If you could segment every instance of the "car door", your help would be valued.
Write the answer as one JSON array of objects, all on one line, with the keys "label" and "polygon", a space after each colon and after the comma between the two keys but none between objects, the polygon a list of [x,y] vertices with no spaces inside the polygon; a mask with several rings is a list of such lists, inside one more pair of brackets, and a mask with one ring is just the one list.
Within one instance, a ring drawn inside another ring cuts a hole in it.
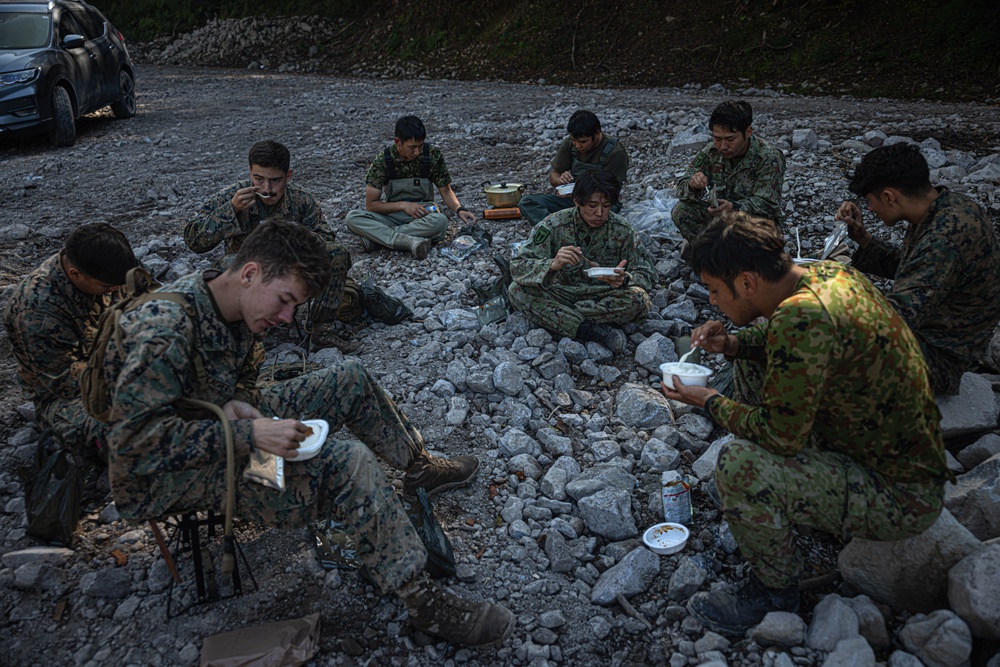
[{"label": "car door", "polygon": [[[66,62],[68,70],[67,75],[76,97],[80,115],[88,112],[96,102],[99,97],[99,89],[90,84],[95,75],[99,62],[98,54],[92,44],[86,41],[86,35],[83,29],[68,10],[56,8],[54,18],[57,24],[58,45],[69,57]],[[75,35],[81,37],[85,40],[83,44],[68,49],[65,45],[67,38]]]},{"label": "car door", "polygon": [[118,81],[115,55],[112,50],[114,45],[108,33],[107,24],[101,16],[84,5],[72,6],[70,10],[77,23],[81,25],[87,38],[88,48],[96,61],[96,66],[93,72],[93,84],[97,91],[95,99],[102,101],[108,100],[117,93]]}]

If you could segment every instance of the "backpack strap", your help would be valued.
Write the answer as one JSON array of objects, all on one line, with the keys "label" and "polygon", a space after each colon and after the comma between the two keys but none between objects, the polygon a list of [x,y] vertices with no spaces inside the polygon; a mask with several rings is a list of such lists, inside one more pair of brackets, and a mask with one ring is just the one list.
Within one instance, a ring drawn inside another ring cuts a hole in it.
[{"label": "backpack strap", "polygon": [[615,146],[618,142],[617,138],[609,137],[599,159],[599,166],[604,167],[607,162],[611,152]]},{"label": "backpack strap", "polygon": [[385,169],[386,169],[386,181],[394,180],[397,176],[394,161],[391,154],[391,147],[386,147],[383,152]]},{"label": "backpack strap", "polygon": [[431,162],[430,157],[430,148],[428,144],[424,142],[421,159],[421,178],[429,179]]}]

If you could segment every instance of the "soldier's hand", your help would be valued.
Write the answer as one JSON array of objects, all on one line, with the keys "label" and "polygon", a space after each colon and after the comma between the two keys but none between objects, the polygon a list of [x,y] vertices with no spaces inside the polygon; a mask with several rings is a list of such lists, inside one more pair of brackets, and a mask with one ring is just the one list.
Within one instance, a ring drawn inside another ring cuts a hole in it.
[{"label": "soldier's hand", "polygon": [[625,267],[627,263],[627,260],[622,260],[615,268],[615,274],[612,276],[598,276],[597,279],[605,282],[615,288],[621,287],[625,277]]},{"label": "soldier's hand", "polygon": [[558,178],[559,184],[562,185],[570,183],[574,181],[573,173],[569,170],[568,170],[561,173]]},{"label": "soldier's hand", "polygon": [[568,265],[571,266],[579,263],[583,257],[581,248],[567,245],[560,248],[553,259],[550,268],[553,271],[557,271]]},{"label": "soldier's hand", "polygon": [[301,442],[307,437],[308,429],[302,422],[294,419],[277,420],[264,418],[253,420],[253,432],[254,446],[258,449],[286,458],[294,457]]},{"label": "soldier's hand", "polygon": [[699,171],[694,174],[690,179],[688,183],[688,186],[691,191],[699,191],[704,189],[708,184],[708,178],[704,173]]},{"label": "soldier's hand", "polygon": [[695,385],[684,385],[678,376],[674,375],[672,378],[672,382],[675,389],[671,389],[665,384],[661,382],[661,390],[667,398],[700,408],[704,408],[704,405],[711,396],[720,393],[716,390],[708,387]]},{"label": "soldier's hand", "polygon": [[739,347],[738,339],[733,335],[727,333],[725,327],[720,321],[710,320],[691,331],[690,344],[692,348],[697,346],[710,353],[720,353],[730,356],[735,356]]},{"label": "soldier's hand", "polygon": [[243,212],[249,209],[253,204],[255,200],[255,194],[260,189],[256,186],[252,186],[237,190],[232,199],[232,205],[237,212]]},{"label": "soldier's hand", "polygon": [[415,202],[401,202],[401,210],[411,217],[418,218],[426,216],[428,212],[424,206]]},{"label": "soldier's hand", "polygon": [[710,215],[714,216],[718,216],[727,211],[732,210],[733,206],[732,202],[724,199],[719,199],[719,207],[713,207],[709,206],[707,210]]},{"label": "soldier's hand", "polygon": [[262,419],[264,416],[257,408],[245,402],[236,400],[232,400],[223,405],[223,411],[227,418],[231,421],[242,419]]},{"label": "soldier's hand", "polygon": [[475,214],[468,210],[464,210],[457,213],[458,217],[467,225],[474,225],[477,219]]},{"label": "soldier's hand", "polygon": [[847,224],[848,236],[863,248],[866,247],[871,240],[871,234],[866,230],[861,209],[854,202],[844,201],[839,208],[835,216],[835,220],[839,221],[843,221]]}]

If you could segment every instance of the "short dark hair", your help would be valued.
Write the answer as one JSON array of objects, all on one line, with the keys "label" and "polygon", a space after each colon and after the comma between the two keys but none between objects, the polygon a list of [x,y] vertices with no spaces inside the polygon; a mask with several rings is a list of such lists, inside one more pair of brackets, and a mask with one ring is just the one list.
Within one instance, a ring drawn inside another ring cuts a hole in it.
[{"label": "short dark hair", "polygon": [[288,149],[283,145],[275,141],[269,140],[255,142],[249,151],[248,160],[251,167],[255,165],[266,168],[277,168],[283,172],[287,173],[290,167],[290,154]]},{"label": "short dark hair", "polygon": [[119,230],[106,223],[92,223],[80,226],[71,233],[64,243],[64,257],[75,267],[87,276],[110,285],[125,285],[127,272],[139,264],[125,235]]},{"label": "short dark hair", "polygon": [[424,125],[418,117],[412,115],[399,118],[396,122],[394,136],[401,141],[415,140],[422,141],[426,139],[426,130]]},{"label": "short dark hair", "polygon": [[861,196],[879,192],[887,187],[894,187],[907,196],[918,196],[932,188],[929,173],[929,165],[918,147],[912,144],[900,143],[873,149],[865,155],[855,170],[848,187],[852,193]]},{"label": "short dark hair", "polygon": [[583,205],[593,194],[598,193],[607,196],[612,205],[617,204],[620,199],[621,185],[616,176],[609,171],[599,168],[586,170],[576,179],[573,191],[573,199],[576,204]]},{"label": "short dark hair", "polygon": [[588,110],[578,110],[572,114],[567,124],[567,130],[571,137],[578,138],[589,137],[593,137],[601,131],[601,124],[597,116],[592,112]]},{"label": "short dark hair", "polygon": [[321,238],[306,227],[296,222],[282,218],[269,218],[257,226],[246,238],[229,268],[229,272],[236,272],[249,262],[254,261],[260,265],[265,282],[293,275],[301,279],[312,297],[320,294],[330,282],[332,274],[330,256]]},{"label": "short dark hair", "polygon": [[792,260],[784,250],[785,240],[779,226],[769,219],[754,217],[743,211],[727,211],[709,223],[698,235],[692,245],[692,268],[697,273],[705,273],[724,281],[735,296],[735,278],[744,271],[755,272],[769,282],[777,282],[786,275],[792,266]]},{"label": "short dark hair", "polygon": [[729,131],[744,134],[752,124],[752,108],[749,103],[741,100],[728,100],[719,104],[713,111],[709,120],[709,131],[716,126],[720,126]]}]

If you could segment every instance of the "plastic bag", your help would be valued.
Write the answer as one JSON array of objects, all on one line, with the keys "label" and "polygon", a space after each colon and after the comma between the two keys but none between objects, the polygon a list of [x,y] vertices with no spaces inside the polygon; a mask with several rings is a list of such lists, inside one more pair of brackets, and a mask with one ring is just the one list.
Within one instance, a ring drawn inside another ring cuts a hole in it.
[{"label": "plastic bag", "polygon": [[81,511],[83,484],[82,464],[73,455],[59,446],[46,456],[45,452],[51,449],[52,444],[60,444],[49,434],[44,434],[36,452],[36,467],[30,471],[25,471],[26,485],[25,508],[28,520],[27,534],[48,543],[67,547],[71,546]]},{"label": "plastic bag", "polygon": [[372,317],[387,324],[394,325],[402,322],[412,317],[413,312],[402,300],[388,295],[380,288],[375,286],[372,275],[368,273],[360,285],[365,308],[368,314]]},{"label": "plastic bag", "polygon": [[671,212],[678,199],[674,196],[672,190],[660,190],[654,192],[652,198],[639,201],[623,209],[620,214],[632,223],[637,232],[647,232],[652,235],[657,235],[679,240],[681,236],[671,218]]},{"label": "plastic bag", "polygon": [[450,245],[440,251],[442,255],[456,261],[462,261],[481,248],[489,247],[492,242],[492,235],[487,231],[477,226],[470,226],[464,230],[466,233],[454,239]]}]

